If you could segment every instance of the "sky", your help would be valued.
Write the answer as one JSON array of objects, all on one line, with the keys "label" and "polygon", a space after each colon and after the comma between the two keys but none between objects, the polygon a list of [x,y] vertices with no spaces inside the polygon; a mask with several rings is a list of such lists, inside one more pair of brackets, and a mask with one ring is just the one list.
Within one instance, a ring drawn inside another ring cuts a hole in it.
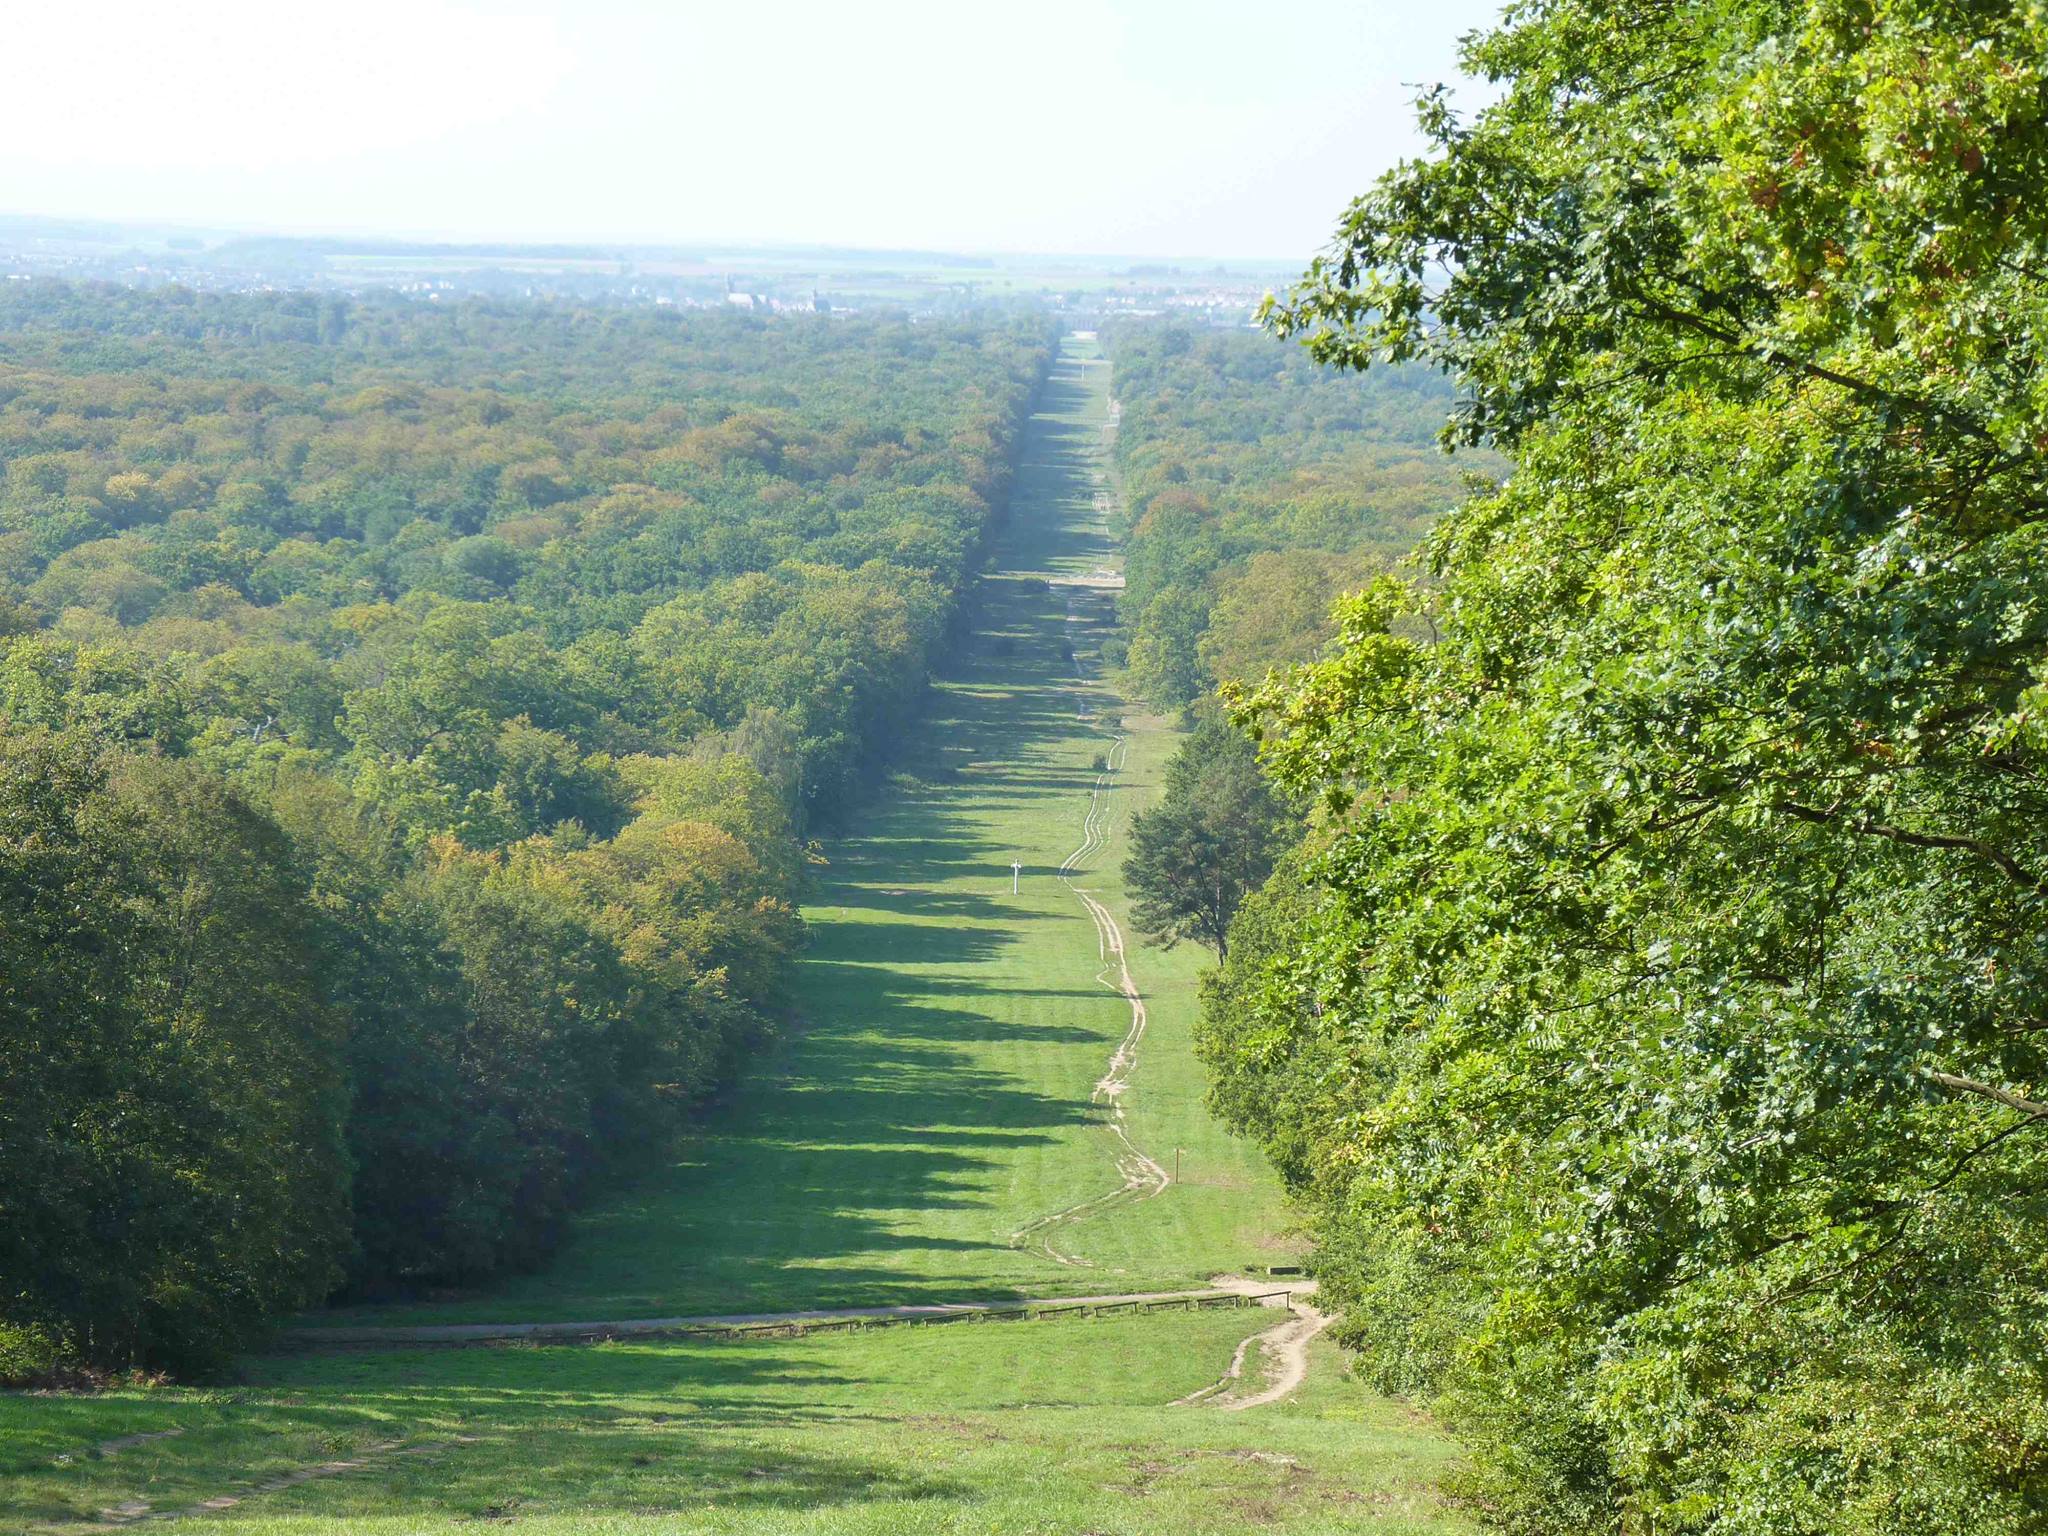
[{"label": "sky", "polygon": [[999,7],[966,0],[763,4],[590,0],[497,4],[450,0],[69,0],[11,6],[0,70],[0,212],[166,222],[263,231],[592,242],[832,244],[875,248],[1295,259],[1326,243],[1347,200],[1418,144],[1409,105],[1418,84],[1457,80],[1457,38],[1494,16],[1499,0],[1235,0],[1043,0]]}]

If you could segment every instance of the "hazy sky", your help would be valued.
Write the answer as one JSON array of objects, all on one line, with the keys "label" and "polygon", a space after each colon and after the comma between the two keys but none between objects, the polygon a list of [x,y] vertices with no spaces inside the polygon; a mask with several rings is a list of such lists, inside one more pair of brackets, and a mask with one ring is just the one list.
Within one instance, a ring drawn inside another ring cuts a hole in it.
[{"label": "hazy sky", "polygon": [[1121,0],[1019,4],[585,0],[516,4],[429,0],[27,0],[9,8],[0,81],[0,212],[173,220],[245,228],[517,239],[806,242],[1018,251],[1300,257],[1325,242],[1348,196],[1414,146],[1408,104],[1414,83],[1456,78],[1455,39],[1495,14],[1495,0],[1236,0]]}]

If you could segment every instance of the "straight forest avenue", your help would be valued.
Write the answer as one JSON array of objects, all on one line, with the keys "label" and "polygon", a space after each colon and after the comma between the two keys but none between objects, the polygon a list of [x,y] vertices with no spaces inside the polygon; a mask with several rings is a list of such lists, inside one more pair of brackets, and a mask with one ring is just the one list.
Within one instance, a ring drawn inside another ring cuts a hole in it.
[{"label": "straight forest avenue", "polygon": [[568,1536],[2048,1536],[2048,3],[1324,5],[1287,14],[1323,71],[1132,0],[1069,17],[909,6],[751,14],[538,1],[477,26],[459,1],[376,25],[195,26],[174,6],[22,7],[25,121],[0,232],[0,1536],[453,1536],[489,1524]]},{"label": "straight forest avenue", "polygon": [[[0,1463],[0,1507],[37,1532],[236,1520],[241,1531],[433,1531],[492,1517],[552,1531],[1220,1531],[1272,1525],[1292,1531],[1465,1532],[1434,1489],[1455,1449],[1405,1407],[1359,1393],[1312,1310],[1261,1271],[1296,1254],[1270,1172],[1209,1118],[1189,1035],[1203,953],[1130,949],[1120,867],[1129,817],[1152,793],[1176,738],[1171,722],[1130,712],[1103,681],[1097,651],[1112,619],[1107,367],[1090,338],[1068,338],[1033,417],[994,567],[981,582],[973,636],[856,834],[828,848],[815,884],[797,1025],[780,1053],[701,1123],[672,1165],[580,1220],[552,1267],[482,1292],[301,1318],[287,1352],[251,1360],[230,1392],[119,1392],[32,1408],[0,1401],[0,1429],[24,1448]],[[1256,1294],[1289,1313],[1188,1306]],[[1041,1308],[1068,1314],[1016,1328],[972,1324]],[[946,1328],[857,1326],[890,1320],[957,1322]]]},{"label": "straight forest avenue", "polygon": [[[1276,1187],[1254,1150],[1223,1134],[1207,1114],[1188,1034],[1201,955],[1191,948],[1144,954],[1141,975],[1152,1027],[1134,1061],[1118,1061],[1133,1028],[1133,1003],[1107,975],[1109,913],[1122,910],[1122,834],[1175,744],[1170,722],[1131,714],[1098,677],[1097,649],[1114,616],[1108,592],[1069,582],[1116,564],[1107,515],[1107,369],[1091,342],[1068,339],[1027,433],[1009,517],[981,589],[974,638],[855,835],[830,847],[805,914],[810,940],[799,978],[799,1022],[784,1055],[753,1074],[690,1139],[677,1163],[584,1220],[551,1267],[474,1297],[433,1304],[339,1310],[308,1320],[310,1326],[563,1322],[1005,1300],[1021,1296],[1189,1289],[1219,1272],[1287,1258]],[[1171,1160],[1180,1148],[1181,1182],[1146,1179],[1152,1199],[1127,1201],[1122,1159]],[[1057,1257],[1031,1236],[1048,1220],[1062,1227]],[[1114,1197],[1096,1217],[1070,1209]]]}]

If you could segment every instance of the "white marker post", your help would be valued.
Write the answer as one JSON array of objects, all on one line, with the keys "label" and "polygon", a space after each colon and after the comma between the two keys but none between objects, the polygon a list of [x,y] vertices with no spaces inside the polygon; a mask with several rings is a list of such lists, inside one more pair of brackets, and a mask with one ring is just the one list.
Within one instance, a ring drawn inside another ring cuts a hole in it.
[{"label": "white marker post", "polygon": [[1021,873],[1021,861],[1013,861],[1013,894],[1017,894],[1019,887],[1019,881]]}]

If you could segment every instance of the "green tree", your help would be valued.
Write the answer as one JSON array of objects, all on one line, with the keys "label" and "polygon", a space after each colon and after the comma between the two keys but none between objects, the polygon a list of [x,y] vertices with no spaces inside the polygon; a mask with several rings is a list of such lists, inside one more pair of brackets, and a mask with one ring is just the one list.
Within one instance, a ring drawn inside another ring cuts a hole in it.
[{"label": "green tree", "polygon": [[1559,0],[1520,8],[1468,53],[1501,94],[1472,122],[1423,103],[1437,152],[1394,173],[1350,209],[1336,251],[1271,317],[1335,364],[1423,358],[1451,370],[1465,393],[1451,436],[1513,450],[1513,479],[1450,517],[1427,545],[1433,588],[1383,583],[1347,605],[1334,657],[1248,699],[1282,781],[1327,807],[1311,870],[1324,891],[1288,942],[1245,947],[1220,998],[1254,1011],[1206,1027],[1222,1103],[1283,1155],[1322,1241],[1321,1271],[1370,1372],[1431,1387],[1472,1445],[1487,1505],[1513,1530],[1740,1536],[2033,1532],[2048,1518],[2048,1093],[2048,893],[2042,676],[2048,675],[2048,395],[2040,365],[2048,248],[2048,21],[2036,7],[1893,0],[1698,6]]},{"label": "green tree", "polygon": [[38,1362],[173,1363],[215,1358],[280,1308],[316,1298],[342,1269],[351,1295],[390,1293],[543,1261],[572,1207],[643,1158],[773,1033],[801,938],[802,831],[852,800],[918,703],[996,509],[1049,342],[1042,325],[873,318],[791,327],[567,306],[126,290],[43,283],[0,291],[0,1124],[0,1373]]},{"label": "green tree", "polygon": [[1371,566],[1363,559],[1337,557],[1309,550],[1262,551],[1220,583],[1219,596],[1198,649],[1209,674],[1224,681],[1254,682],[1269,669],[1310,661],[1335,633],[1329,614],[1341,591],[1363,585]]},{"label": "green tree", "polygon": [[[320,1299],[336,1277],[347,1225],[340,1034],[289,851],[274,827],[215,778],[188,764],[110,751],[88,736],[30,732],[0,737],[0,929],[6,984],[0,995],[0,1058],[8,1064],[0,1108],[0,1335],[39,1340],[48,1355],[108,1368],[210,1364],[276,1313]],[[15,1368],[44,1363],[0,1339]]]},{"label": "green tree", "polygon": [[1223,722],[1204,718],[1178,748],[1166,771],[1159,803],[1133,817],[1124,873],[1133,895],[1132,918],[1139,933],[1169,947],[1184,939],[1196,940],[1227,956],[1230,926],[1244,898],[1267,878],[1292,826],[1289,811],[1262,773],[1250,742]]}]

